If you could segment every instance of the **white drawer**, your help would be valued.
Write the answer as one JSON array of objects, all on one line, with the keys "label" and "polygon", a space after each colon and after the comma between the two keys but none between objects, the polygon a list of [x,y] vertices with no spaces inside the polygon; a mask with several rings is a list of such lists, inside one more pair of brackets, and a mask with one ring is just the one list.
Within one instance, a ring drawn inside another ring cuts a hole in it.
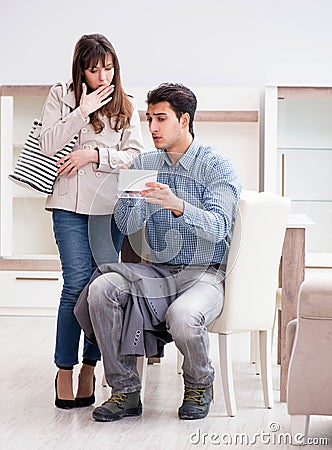
[{"label": "white drawer", "polygon": [[13,312],[17,311],[17,307],[21,312],[30,309],[41,308],[41,311],[45,309],[54,309],[58,307],[63,282],[61,272],[29,271],[0,271],[0,288],[1,292],[0,299],[0,314]]}]

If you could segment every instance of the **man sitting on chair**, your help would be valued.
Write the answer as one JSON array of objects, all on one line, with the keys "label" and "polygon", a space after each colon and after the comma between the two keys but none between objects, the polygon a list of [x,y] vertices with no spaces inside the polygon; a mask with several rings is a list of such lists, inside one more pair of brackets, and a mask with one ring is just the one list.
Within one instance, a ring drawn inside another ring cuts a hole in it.
[{"label": "man sitting on chair", "polygon": [[[119,199],[115,212],[115,217],[120,230],[129,235],[146,226],[152,265],[167,270],[176,287],[176,298],[166,310],[166,328],[183,356],[184,399],[178,411],[179,419],[200,419],[208,414],[211,401],[214,372],[209,356],[209,339],[206,327],[220,314],[223,305],[224,273],[241,187],[234,168],[229,159],[210,146],[203,146],[194,135],[193,122],[197,101],[193,91],[180,84],[164,83],[148,93],[146,115],[152,137],[157,150],[143,153],[134,161],[134,169],[158,169],[158,181],[146,183],[146,190],[140,191],[141,199]],[[125,416],[141,415],[142,411],[140,396],[141,383],[136,367],[136,355],[121,355],[120,346],[124,312],[130,297],[128,281],[118,273],[107,273],[94,280],[90,286],[88,298],[90,316],[98,343],[102,353],[106,379],[112,390],[112,396],[92,413],[96,421],[113,421]]]}]

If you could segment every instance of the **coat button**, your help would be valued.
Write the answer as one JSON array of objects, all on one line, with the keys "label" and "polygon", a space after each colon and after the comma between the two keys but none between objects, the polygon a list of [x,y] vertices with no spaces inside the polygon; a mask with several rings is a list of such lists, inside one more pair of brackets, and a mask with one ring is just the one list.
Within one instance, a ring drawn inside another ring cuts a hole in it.
[{"label": "coat button", "polygon": [[78,172],[79,175],[84,175],[84,173],[85,173],[83,169],[80,169]]},{"label": "coat button", "polygon": [[101,136],[104,136],[105,134],[105,130],[102,130],[100,133]]},{"label": "coat button", "polygon": [[83,148],[89,150],[91,149],[91,145],[87,144],[83,144]]},{"label": "coat button", "polygon": [[82,134],[86,134],[88,130],[86,129],[88,128],[82,128],[81,130]]},{"label": "coat button", "polygon": [[97,178],[101,177],[101,172],[96,172],[95,174]]}]

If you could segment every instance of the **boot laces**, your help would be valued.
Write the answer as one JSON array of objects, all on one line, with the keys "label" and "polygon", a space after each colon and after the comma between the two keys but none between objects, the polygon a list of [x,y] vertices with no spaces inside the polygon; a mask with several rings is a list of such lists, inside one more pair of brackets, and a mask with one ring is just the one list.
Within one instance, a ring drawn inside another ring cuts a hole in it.
[{"label": "boot laces", "polygon": [[122,402],[126,401],[127,395],[126,393],[120,393],[118,394],[112,394],[112,396],[104,403],[115,403],[120,407]]},{"label": "boot laces", "polygon": [[184,399],[184,401],[191,401],[195,402],[200,403],[202,398],[205,391],[205,389],[199,389],[185,388]]}]

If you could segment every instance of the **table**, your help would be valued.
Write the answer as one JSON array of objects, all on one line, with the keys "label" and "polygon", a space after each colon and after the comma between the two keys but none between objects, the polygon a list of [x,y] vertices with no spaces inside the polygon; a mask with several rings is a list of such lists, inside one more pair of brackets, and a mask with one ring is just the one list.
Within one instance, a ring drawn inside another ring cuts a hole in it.
[{"label": "table", "polygon": [[288,369],[289,360],[286,349],[286,330],[287,324],[297,316],[297,307],[298,295],[301,283],[304,281],[305,261],[305,238],[306,226],[313,224],[310,218],[303,214],[289,214],[288,223],[285,235],[279,273],[279,284],[281,288],[281,314],[280,314],[278,350],[280,365],[280,402],[286,402],[286,393]]}]

